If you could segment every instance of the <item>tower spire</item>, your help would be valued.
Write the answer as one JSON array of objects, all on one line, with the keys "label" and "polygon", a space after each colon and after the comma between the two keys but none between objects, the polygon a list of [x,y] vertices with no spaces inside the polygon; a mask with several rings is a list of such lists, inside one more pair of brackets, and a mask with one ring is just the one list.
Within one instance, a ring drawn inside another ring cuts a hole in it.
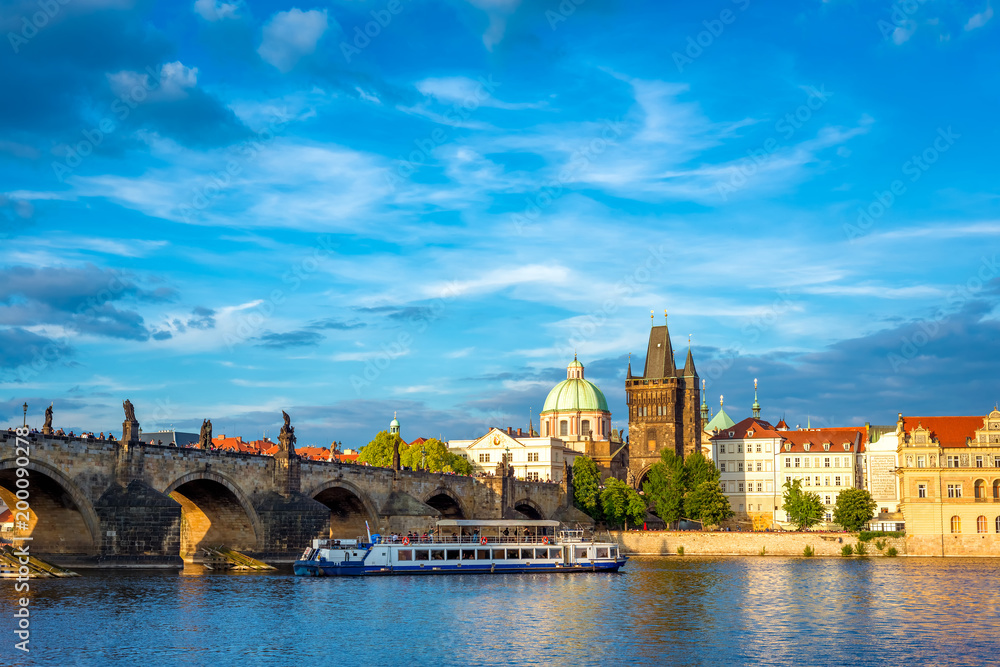
[{"label": "tower spire", "polygon": [[758,381],[756,377],[754,380],[754,402],[752,406],[753,416],[756,420],[760,418],[760,413],[761,407],[758,401],[757,391],[758,385]]},{"label": "tower spire", "polygon": [[629,352],[628,357],[627,378],[627,379],[631,379],[632,377],[631,364],[631,355]]},{"label": "tower spire", "polygon": [[702,393],[701,410],[701,414],[703,422],[707,424],[709,417],[709,409],[707,403],[705,391],[705,381],[703,378],[702,383]]}]

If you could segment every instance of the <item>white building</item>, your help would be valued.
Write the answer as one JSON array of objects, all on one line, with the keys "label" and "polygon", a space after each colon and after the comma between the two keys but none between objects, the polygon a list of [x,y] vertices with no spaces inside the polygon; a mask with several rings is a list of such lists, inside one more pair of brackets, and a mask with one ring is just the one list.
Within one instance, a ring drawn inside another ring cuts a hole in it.
[{"label": "white building", "polygon": [[574,450],[561,440],[554,437],[544,437],[518,436],[493,427],[487,434],[473,440],[453,440],[448,443],[449,450],[466,458],[472,465],[475,473],[496,474],[498,466],[507,457],[513,467],[515,476],[521,479],[544,481],[562,482],[563,478],[564,466],[572,466],[575,459],[581,453]]},{"label": "white building", "polygon": [[[750,417],[718,432],[711,440],[712,458],[720,472],[720,486],[729,501],[736,521],[753,521],[755,528],[771,527],[776,506],[775,466],[775,453],[780,446],[783,434],[768,422]],[[776,495],[780,500],[780,489]]]}]

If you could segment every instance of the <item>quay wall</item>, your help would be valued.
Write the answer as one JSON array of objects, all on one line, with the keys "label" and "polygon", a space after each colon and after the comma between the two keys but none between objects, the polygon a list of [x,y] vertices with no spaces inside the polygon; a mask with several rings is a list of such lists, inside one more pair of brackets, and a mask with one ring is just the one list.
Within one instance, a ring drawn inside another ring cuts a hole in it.
[{"label": "quay wall", "polygon": [[[623,553],[634,555],[677,555],[677,547],[683,547],[685,556],[729,555],[738,556],[802,556],[806,546],[812,547],[816,556],[840,556],[844,544],[855,545],[858,541],[858,535],[849,533],[801,532],[778,533],[758,532],[645,531],[611,531],[612,537],[620,546]],[[907,555],[905,538],[877,538],[885,541],[885,552],[891,546],[896,548],[900,555]],[[868,556],[882,555],[875,545],[875,539],[866,543]]]}]

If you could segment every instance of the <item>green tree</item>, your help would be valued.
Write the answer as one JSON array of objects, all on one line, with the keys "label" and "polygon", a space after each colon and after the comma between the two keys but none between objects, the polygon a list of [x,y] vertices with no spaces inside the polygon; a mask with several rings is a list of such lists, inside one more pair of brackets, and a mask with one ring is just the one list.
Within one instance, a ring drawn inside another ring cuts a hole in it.
[{"label": "green tree", "polygon": [[680,520],[684,510],[685,474],[683,460],[671,450],[664,450],[661,454],[661,462],[654,464],[647,473],[646,480],[643,484],[643,491],[648,502],[652,503],[656,514],[666,523],[672,524]]},{"label": "green tree", "polygon": [[600,505],[607,523],[614,527],[624,526],[626,528],[630,525],[634,527],[644,522],[646,515],[646,503],[636,491],[620,480],[614,478],[610,478],[605,481],[605,487],[600,493]]},{"label": "green tree", "polygon": [[684,473],[685,492],[683,506],[685,516],[691,519],[702,521],[703,505],[706,501],[713,500],[713,496],[702,488],[707,484],[718,491],[720,473],[713,464],[700,453],[695,453],[684,459]]},{"label": "green tree", "polygon": [[797,526],[801,531],[818,523],[823,515],[824,507],[818,495],[814,493],[802,491],[802,479],[795,479],[783,484],[783,506],[789,521]]},{"label": "green tree", "polygon": [[573,474],[574,500],[577,507],[597,521],[602,519],[599,501],[600,487],[600,472],[595,462],[588,456],[577,456],[573,464]]},{"label": "green tree", "polygon": [[721,490],[718,481],[707,480],[688,493],[685,499],[685,506],[688,517],[701,521],[704,526],[717,525],[734,515],[728,500]]},{"label": "green tree", "polygon": [[854,488],[842,490],[837,497],[833,517],[834,521],[848,531],[859,531],[874,517],[877,504],[867,490]]},{"label": "green tree", "polygon": [[372,466],[385,467],[391,467],[393,460],[393,448],[395,442],[399,442],[401,457],[406,446],[406,444],[400,439],[398,435],[390,434],[386,431],[381,431],[376,435],[374,439],[362,448],[359,453],[358,462],[367,463]]},{"label": "green tree", "polygon": [[450,451],[445,443],[437,439],[432,438],[420,443],[401,446],[401,465],[415,469],[423,469],[424,462],[428,471],[435,472],[453,472],[467,475],[472,473],[472,466],[465,458]]}]

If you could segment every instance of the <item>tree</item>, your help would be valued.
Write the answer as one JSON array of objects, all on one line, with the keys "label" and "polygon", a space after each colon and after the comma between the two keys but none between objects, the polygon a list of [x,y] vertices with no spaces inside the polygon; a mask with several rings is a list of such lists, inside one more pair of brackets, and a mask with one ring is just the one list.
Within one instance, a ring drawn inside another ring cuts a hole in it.
[{"label": "tree", "polygon": [[859,531],[874,517],[877,504],[867,490],[854,488],[842,490],[837,497],[833,517],[834,521],[848,531]]},{"label": "tree", "polygon": [[602,520],[599,501],[600,483],[600,472],[595,462],[588,456],[577,456],[573,464],[573,474],[574,500],[577,507],[596,521]]},{"label": "tree", "polygon": [[783,506],[789,521],[794,524],[801,530],[807,529],[820,521],[824,511],[824,507],[818,495],[814,493],[802,491],[802,479],[795,479],[783,484]]},{"label": "tree", "polygon": [[702,521],[703,505],[706,501],[714,500],[713,495],[705,491],[702,487],[707,484],[721,494],[718,487],[719,483],[720,473],[712,463],[699,452],[691,455],[684,459],[684,472],[685,492],[683,506],[685,516],[692,519]]},{"label": "tree", "polygon": [[460,474],[471,474],[472,470],[471,464],[461,456],[450,451],[445,443],[437,439],[432,438],[419,443],[401,446],[401,465],[416,469],[423,469],[424,462],[428,471],[435,472],[454,472]]},{"label": "tree", "polygon": [[646,480],[643,485],[643,490],[647,500],[652,503],[656,514],[666,523],[671,524],[679,521],[683,514],[683,506],[685,487],[684,461],[671,450],[664,450],[661,454],[661,462],[654,464],[647,473]]},{"label": "tree", "polygon": [[385,467],[392,467],[394,443],[399,441],[400,453],[402,454],[406,445],[396,434],[390,434],[386,431],[381,431],[376,435],[374,439],[362,448],[359,453],[358,462],[367,463],[372,466]]},{"label": "tree", "polygon": [[703,525],[717,525],[734,515],[728,500],[721,490],[718,481],[704,481],[696,488],[689,492],[685,500],[686,511],[689,517],[701,521]]},{"label": "tree", "polygon": [[636,526],[644,522],[646,514],[646,504],[636,491],[620,480],[613,478],[608,478],[605,483],[605,487],[600,494],[600,503],[605,519],[609,525],[614,527],[631,525]]}]

